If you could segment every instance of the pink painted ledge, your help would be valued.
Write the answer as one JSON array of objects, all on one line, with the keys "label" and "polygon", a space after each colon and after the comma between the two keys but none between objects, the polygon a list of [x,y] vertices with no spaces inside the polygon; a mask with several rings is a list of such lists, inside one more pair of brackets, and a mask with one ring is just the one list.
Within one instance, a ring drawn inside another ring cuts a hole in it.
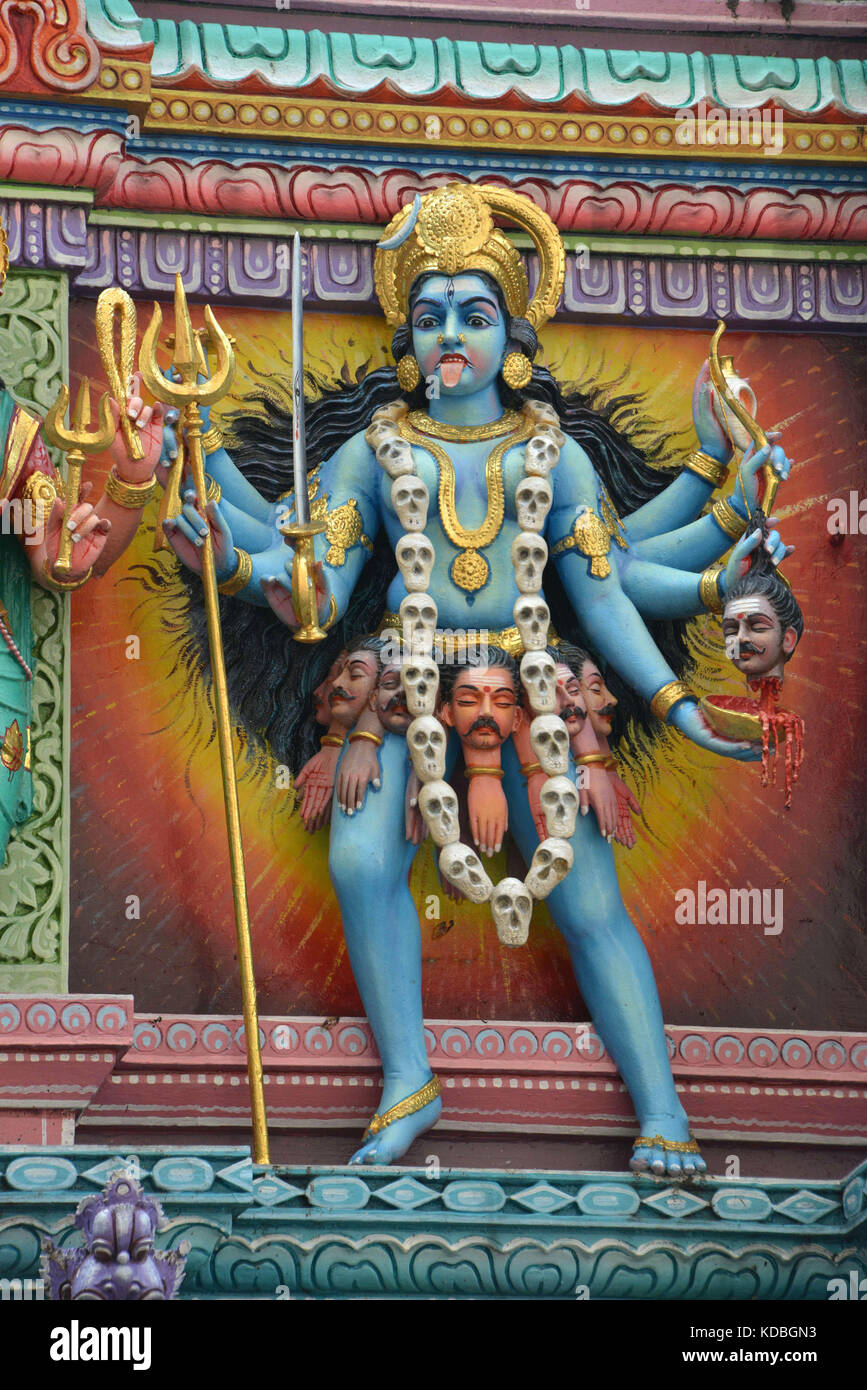
[{"label": "pink painted ledge", "polygon": [[[76,1125],[83,1141],[96,1129],[165,1129],[182,1142],[180,1131],[249,1127],[243,1024],[239,1018],[200,1016],[135,1016],[130,996],[3,996],[0,1005],[0,1142],[72,1143]],[[675,1078],[697,1137],[798,1143],[863,1144],[867,1135],[867,1034],[670,1027],[666,1030]],[[444,1129],[512,1133],[633,1134],[635,1121],[628,1095],[593,1028],[580,1024],[430,1020],[425,1028],[431,1065],[444,1081]],[[292,1017],[260,1020],[269,1122],[275,1128],[354,1127],[368,1119],[377,1102],[380,1064],[366,1020]]]}]

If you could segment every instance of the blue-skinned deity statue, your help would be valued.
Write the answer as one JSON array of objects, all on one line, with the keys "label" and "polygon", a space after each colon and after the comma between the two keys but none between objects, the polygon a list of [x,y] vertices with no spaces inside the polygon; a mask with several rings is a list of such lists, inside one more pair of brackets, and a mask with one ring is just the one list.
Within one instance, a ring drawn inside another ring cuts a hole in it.
[{"label": "blue-skinned deity statue", "polygon": [[[164,531],[186,571],[196,574],[209,526],[222,593],[229,682],[235,716],[297,774],[308,829],[330,825],[330,870],[354,974],[385,1074],[380,1104],[351,1162],[393,1164],[441,1114],[442,1098],[424,1044],[420,929],[408,875],[422,837],[430,831],[443,880],[476,901],[488,900],[500,939],[519,949],[542,896],[567,944],[578,987],[631,1095],[639,1126],[630,1167],[687,1178],[706,1169],[674,1086],[651,962],[621,897],[611,843],[619,824],[610,748],[580,694],[580,670],[591,671],[624,720],[652,736],[662,720],[691,742],[720,756],[753,761],[760,748],[714,734],[686,682],[685,622],[697,614],[722,611],[727,575],[720,558],[743,536],[757,503],[761,469],[787,477],[790,465],[779,443],[743,454],[734,492],[707,505],[728,474],[732,451],[705,371],[693,394],[698,446],[678,472],[660,468],[584,394],[564,392],[548,371],[533,364],[540,330],[556,310],[563,284],[564,251],[557,229],[529,199],[499,187],[452,185],[419,198],[396,213],[376,251],[376,288],[392,334],[396,367],[376,369],[352,386],[323,389],[307,410],[308,493],[312,515],[323,521],[313,575],[325,639],[313,645],[292,641],[300,621],[293,599],[293,556],[280,529],[292,515],[292,417],[273,391],[231,422],[229,438],[210,420],[205,438],[213,496],[202,515],[190,493]],[[491,882],[482,860],[499,848],[508,829],[528,867],[527,877]],[[531,296],[520,256],[496,221],[508,221],[534,240],[540,275]],[[454,784],[461,759],[474,849],[462,843]],[[761,541],[774,564],[788,551],[770,526]],[[195,660],[200,622],[184,649]]]}]

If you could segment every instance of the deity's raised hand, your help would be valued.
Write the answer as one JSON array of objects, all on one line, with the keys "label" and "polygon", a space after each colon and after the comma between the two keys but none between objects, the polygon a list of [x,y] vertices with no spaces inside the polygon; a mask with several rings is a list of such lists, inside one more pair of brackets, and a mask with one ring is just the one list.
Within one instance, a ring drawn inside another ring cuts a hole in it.
[{"label": "deity's raised hand", "polygon": [[[753,553],[763,544],[768,555],[775,566],[779,566],[785,558],[794,552],[795,547],[785,545],[777,530],[770,530],[764,537],[761,529],[755,529],[746,533],[737,543],[732,551],[726,566],[724,581],[724,592],[729,592],[734,586],[749,570]],[[770,527],[778,520],[775,516],[767,519]]]},{"label": "deity's raised hand", "polygon": [[683,699],[675,706],[669,718],[669,723],[698,746],[720,755],[742,761],[759,761],[761,757],[761,743],[732,741],[721,737],[712,731],[700,711],[697,701]]},{"label": "deity's raised hand", "polygon": [[109,456],[121,477],[131,483],[142,483],[152,478],[158,465],[163,445],[163,432],[164,410],[162,403],[157,402],[152,406],[146,405],[141,395],[141,376],[138,372],[133,375],[126,403],[126,414],[139,431],[144,452],[142,459],[132,460],[128,454],[122,431],[118,428],[119,408],[112,398],[109,403],[116,429],[115,439],[109,448]]},{"label": "deity's raised hand", "polygon": [[704,452],[723,463],[728,463],[732,456],[733,448],[731,441],[719,422],[713,409],[714,395],[714,388],[710,380],[708,362],[704,361],[694,384],[692,403],[693,421],[700,449]]},{"label": "deity's raised hand", "polygon": [[785,482],[791,470],[792,463],[783,450],[775,441],[780,438],[780,432],[768,432],[769,446],[756,451],[752,444],[745,452],[738,469],[738,477],[731,499],[732,504],[742,516],[749,516],[760,503],[758,492],[758,481],[761,470],[769,465],[780,480]]},{"label": "deity's raised hand", "polygon": [[184,495],[184,504],[179,516],[163,521],[163,530],[170,545],[184,565],[197,574],[201,573],[201,555],[204,542],[210,528],[213,547],[217,580],[221,582],[231,577],[236,565],[231,531],[216,501],[207,503],[204,518],[197,508],[195,491],[186,491]]},{"label": "deity's raised hand", "polygon": [[[95,563],[103,551],[112,523],[106,518],[100,518],[92,505],[86,500],[92,489],[92,482],[83,482],[80,488],[78,505],[73,509],[67,524],[72,534],[73,543],[69,569],[55,577],[68,583],[84,576]],[[64,502],[58,498],[54,502],[46,524],[45,541],[45,553],[49,569],[53,572],[58,558],[60,542],[64,521]]]}]

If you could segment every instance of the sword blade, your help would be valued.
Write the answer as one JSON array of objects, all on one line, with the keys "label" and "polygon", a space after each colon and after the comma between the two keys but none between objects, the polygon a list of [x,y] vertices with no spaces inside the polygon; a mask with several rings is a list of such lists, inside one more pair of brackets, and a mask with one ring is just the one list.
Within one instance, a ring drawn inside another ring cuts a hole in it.
[{"label": "sword blade", "polygon": [[307,473],[305,423],[303,344],[303,319],[302,262],[300,236],[296,231],[293,241],[291,277],[292,349],[293,443],[293,466],[297,522],[306,524],[310,518],[307,488]]}]

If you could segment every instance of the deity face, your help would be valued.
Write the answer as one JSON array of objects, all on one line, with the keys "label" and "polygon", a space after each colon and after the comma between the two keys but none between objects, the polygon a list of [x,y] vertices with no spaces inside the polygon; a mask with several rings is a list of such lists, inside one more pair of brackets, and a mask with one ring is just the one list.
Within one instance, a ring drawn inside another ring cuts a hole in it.
[{"label": "deity face", "polygon": [[566,664],[558,663],[556,667],[557,684],[556,689],[557,694],[556,713],[563,719],[571,738],[580,733],[587,717],[587,706],[578,676]]},{"label": "deity face", "polygon": [[328,696],[332,720],[348,729],[356,723],[375,686],[379,672],[379,661],[376,652],[363,650],[348,653],[344,667],[340,671]]},{"label": "deity face", "polygon": [[335,682],[346,660],[346,654],[344,650],[332,664],[325,679],[313,690],[314,715],[316,722],[327,727],[331,720],[331,708],[329,702],[329,696]]},{"label": "deity face", "polygon": [[611,734],[614,714],[618,703],[616,699],[607,687],[599,670],[591,661],[586,661],[582,668],[580,679],[580,688],[585,700],[593,729],[598,736],[607,738]]},{"label": "deity face", "polygon": [[502,364],[507,338],[506,322],[494,292],[482,277],[472,273],[461,273],[453,277],[433,273],[425,277],[411,313],[413,351],[423,378],[436,376],[442,393],[452,397],[471,396],[494,382]]},{"label": "deity face", "polygon": [[798,640],[797,632],[791,627],[783,631],[780,621],[770,601],[761,595],[753,594],[738,598],[725,605],[723,617],[723,632],[726,654],[740,672],[751,681],[766,677],[782,677],[785,662],[794,650]]},{"label": "deity face", "polygon": [[403,735],[411,720],[404,693],[399,665],[387,665],[382,669],[376,688],[369,697],[369,707],[377,712],[380,722],[387,731]]},{"label": "deity face", "polygon": [[456,681],[449,700],[443,705],[441,716],[444,723],[455,728],[464,746],[483,751],[498,748],[519,726],[523,718],[511,672],[501,667],[471,667],[461,672]]}]

